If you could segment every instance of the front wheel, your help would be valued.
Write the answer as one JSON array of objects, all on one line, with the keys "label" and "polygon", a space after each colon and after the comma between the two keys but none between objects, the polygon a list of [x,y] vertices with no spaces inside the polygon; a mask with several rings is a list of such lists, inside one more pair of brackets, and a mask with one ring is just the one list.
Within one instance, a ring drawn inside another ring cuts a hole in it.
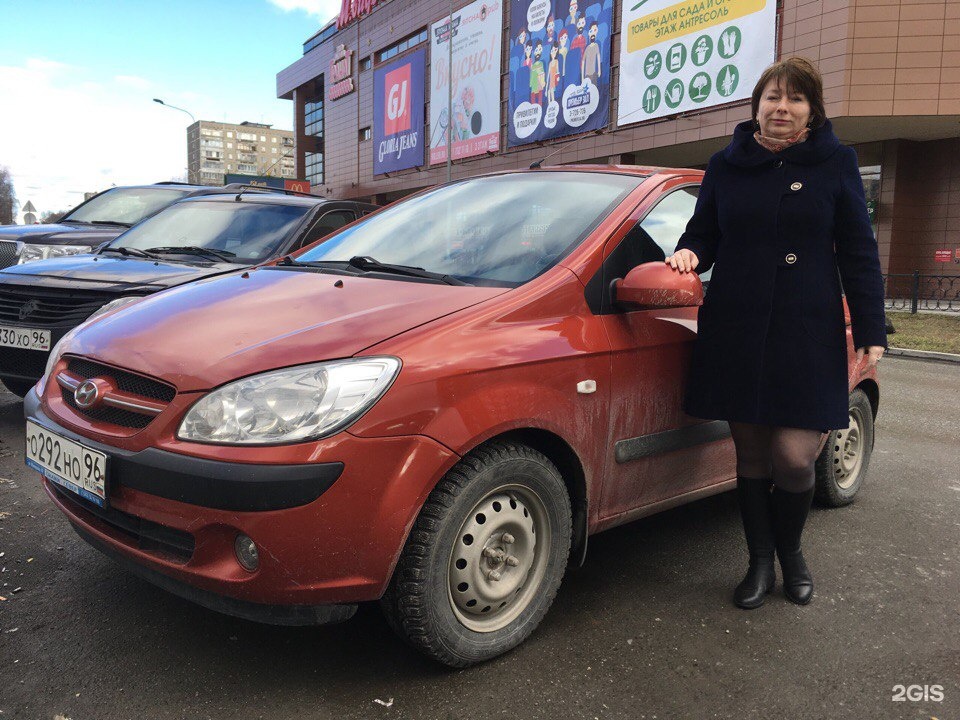
[{"label": "front wheel", "polygon": [[824,447],[816,462],[816,486],[815,497],[819,504],[834,507],[850,504],[860,489],[867,471],[874,442],[874,417],[869,399],[863,389],[857,388],[849,396],[849,426],[845,429],[831,431]]},{"label": "front wheel", "polygon": [[517,646],[537,627],[553,600],[565,570],[570,546],[572,524],[569,497],[559,471],[544,455],[524,445],[496,441],[465,456],[434,489],[420,513],[401,556],[382,605],[390,625],[415,648],[448,666],[463,667],[495,657]]}]

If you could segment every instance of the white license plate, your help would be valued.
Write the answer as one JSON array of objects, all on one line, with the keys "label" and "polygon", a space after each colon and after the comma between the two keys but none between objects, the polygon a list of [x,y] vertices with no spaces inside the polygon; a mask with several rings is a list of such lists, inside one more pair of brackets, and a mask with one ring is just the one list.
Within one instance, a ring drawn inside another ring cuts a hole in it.
[{"label": "white license plate", "polygon": [[49,351],[51,347],[51,330],[45,330],[4,326],[0,325],[0,346],[32,350]]},{"label": "white license plate", "polygon": [[26,447],[25,460],[27,465],[40,473],[50,480],[91,502],[101,507],[106,507],[106,480],[107,454],[86,447],[50,431],[27,419],[26,428]]}]

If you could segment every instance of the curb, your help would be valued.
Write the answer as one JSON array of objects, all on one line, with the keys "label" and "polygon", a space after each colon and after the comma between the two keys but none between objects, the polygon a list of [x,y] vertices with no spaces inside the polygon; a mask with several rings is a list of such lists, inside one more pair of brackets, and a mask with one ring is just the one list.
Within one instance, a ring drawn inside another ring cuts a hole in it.
[{"label": "curb", "polygon": [[960,354],[917,350],[888,346],[885,354],[889,355],[906,357],[910,358],[937,361],[955,363],[960,363]]}]

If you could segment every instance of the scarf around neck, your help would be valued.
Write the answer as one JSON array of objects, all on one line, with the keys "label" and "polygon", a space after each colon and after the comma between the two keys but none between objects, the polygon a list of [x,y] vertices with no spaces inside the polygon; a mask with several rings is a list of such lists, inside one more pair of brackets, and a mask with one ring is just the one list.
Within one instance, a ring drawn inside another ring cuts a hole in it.
[{"label": "scarf around neck", "polygon": [[810,127],[804,127],[803,129],[791,137],[783,139],[779,139],[763,136],[758,129],[753,136],[756,142],[768,150],[775,153],[783,150],[789,147],[805,141],[810,133]]}]

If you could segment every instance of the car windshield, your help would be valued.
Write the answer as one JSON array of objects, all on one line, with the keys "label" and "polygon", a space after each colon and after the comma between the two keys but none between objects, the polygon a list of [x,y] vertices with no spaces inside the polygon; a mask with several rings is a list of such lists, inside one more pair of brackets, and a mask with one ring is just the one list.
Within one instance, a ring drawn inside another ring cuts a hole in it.
[{"label": "car windshield", "polygon": [[416,267],[473,284],[512,287],[523,283],[549,269],[574,248],[623,198],[643,181],[643,177],[613,174],[551,171],[476,178],[444,186],[398,203],[335,235],[296,257],[297,262],[347,262],[356,256],[373,258],[380,263]]},{"label": "car windshield", "polygon": [[91,223],[115,223],[123,225],[133,225],[192,191],[194,188],[178,188],[158,187],[156,188],[118,188],[106,191],[64,216],[61,221],[67,221]]},{"label": "car windshield", "polygon": [[[251,264],[270,258],[277,253],[312,206],[305,205],[266,204],[248,200],[231,201],[190,200],[171,206],[121,235],[110,244],[109,248],[124,248],[145,251],[162,250],[164,257],[178,258],[177,247],[188,249],[181,256],[204,257],[200,249],[207,249],[220,254],[232,262]],[[213,261],[217,257],[211,254],[205,258]]]}]

